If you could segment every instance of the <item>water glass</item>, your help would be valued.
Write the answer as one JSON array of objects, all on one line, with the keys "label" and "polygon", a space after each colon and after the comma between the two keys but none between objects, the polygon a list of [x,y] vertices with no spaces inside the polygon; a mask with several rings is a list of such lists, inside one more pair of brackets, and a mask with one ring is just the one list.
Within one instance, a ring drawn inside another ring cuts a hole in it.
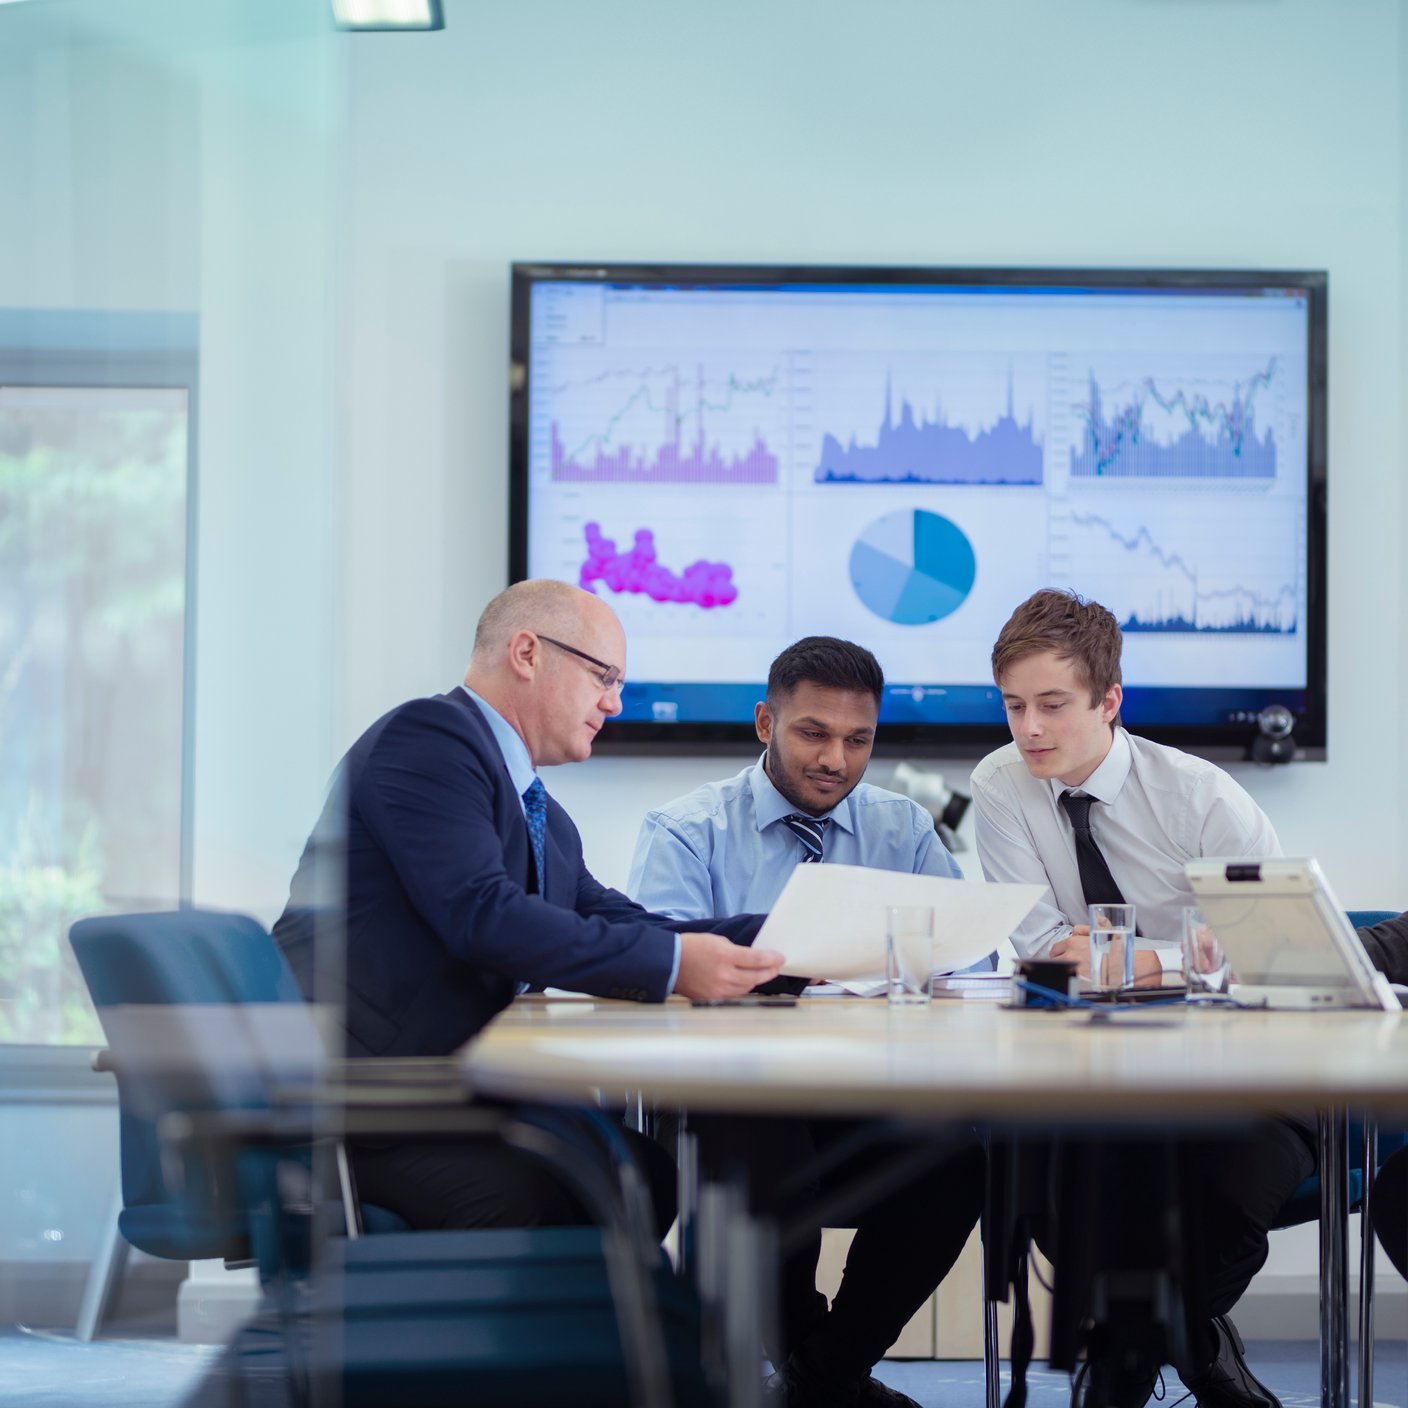
[{"label": "water glass", "polygon": [[1225,953],[1198,906],[1185,906],[1183,910],[1183,962],[1188,1001],[1204,1000],[1226,992],[1230,974]]},{"label": "water glass", "polygon": [[934,959],[934,911],[932,906],[887,906],[886,911],[886,993],[890,1005],[925,1005],[931,1001],[931,982]]},{"label": "water glass", "polygon": [[1133,986],[1136,926],[1134,904],[1095,904],[1088,907],[1088,919],[1090,931],[1091,984],[1097,990],[1117,990]]}]

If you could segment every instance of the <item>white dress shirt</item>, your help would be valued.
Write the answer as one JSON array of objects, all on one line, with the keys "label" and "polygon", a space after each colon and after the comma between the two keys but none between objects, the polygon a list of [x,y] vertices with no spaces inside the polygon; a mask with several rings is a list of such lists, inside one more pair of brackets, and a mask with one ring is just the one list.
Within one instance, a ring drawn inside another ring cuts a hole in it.
[{"label": "white dress shirt", "polygon": [[[1138,928],[1151,941],[1177,943],[1181,937],[1182,908],[1195,902],[1182,867],[1192,858],[1274,856],[1282,852],[1270,820],[1231,775],[1204,759],[1136,737],[1117,727],[1105,759],[1075,792],[1098,799],[1089,814],[1092,833],[1126,901],[1135,905]],[[1033,778],[1014,742],[992,753],[979,764],[972,777],[977,847],[988,880],[1045,884],[1046,894],[1011,938],[1019,957],[1041,957],[1075,925],[1085,923],[1087,908],[1079,876],[1073,830],[1058,798],[1068,787],[1058,779]]]}]

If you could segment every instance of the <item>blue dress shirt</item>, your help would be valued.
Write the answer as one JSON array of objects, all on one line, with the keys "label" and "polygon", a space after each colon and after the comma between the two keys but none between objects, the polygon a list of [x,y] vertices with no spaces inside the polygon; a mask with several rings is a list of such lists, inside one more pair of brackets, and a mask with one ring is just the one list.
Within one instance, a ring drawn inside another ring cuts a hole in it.
[{"label": "blue dress shirt", "polygon": [[[523,806],[523,795],[537,777],[529,752],[522,738],[509,722],[494,708],[467,686],[460,686],[481,712],[497,743],[512,785]],[[669,990],[673,991],[678,975],[681,957],[681,939],[675,934],[674,958],[669,981]],[[519,992],[525,990],[527,984],[519,984]]]},{"label": "blue dress shirt", "polygon": [[[770,911],[803,852],[802,844],[781,819],[798,810],[773,787],[760,761],[731,778],[707,785],[646,815],[636,845],[626,892],[647,909],[679,920]],[[960,879],[960,870],[937,836],[931,816],[915,802],[896,793],[862,783],[827,814],[823,861]]]}]

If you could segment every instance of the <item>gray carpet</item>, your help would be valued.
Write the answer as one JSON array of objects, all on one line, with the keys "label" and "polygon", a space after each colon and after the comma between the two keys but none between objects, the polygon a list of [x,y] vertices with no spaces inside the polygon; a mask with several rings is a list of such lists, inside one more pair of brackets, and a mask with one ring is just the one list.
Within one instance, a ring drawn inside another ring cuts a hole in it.
[{"label": "gray carpet", "polygon": [[[982,1363],[965,1361],[921,1362],[887,1362],[881,1365],[876,1376],[928,1408],[982,1408],[985,1399]],[[1260,1378],[1279,1396],[1285,1408],[1320,1408],[1320,1376],[1318,1346],[1313,1342],[1248,1342],[1246,1355]],[[1375,1404],[1402,1408],[1408,1401],[1408,1355],[1402,1342],[1379,1344],[1375,1364]],[[1066,1408],[1071,1397],[1069,1376],[1035,1365],[1028,1375],[1028,1403],[1031,1408]],[[1172,1408],[1187,1392],[1172,1371],[1166,1369],[1160,1405],[1158,1394],[1149,1408]],[[1009,1384],[1004,1364],[1003,1391],[1004,1399]],[[1352,1374],[1351,1393],[1357,1395],[1356,1375]],[[1183,1408],[1193,1408],[1194,1401],[1189,1397]]]},{"label": "gray carpet", "polygon": [[170,1339],[102,1339],[84,1344],[70,1334],[13,1327],[0,1333],[0,1408],[97,1408],[97,1404],[121,1408],[175,1408],[197,1381],[218,1352],[216,1347],[183,1344]]},{"label": "gray carpet", "polygon": [[[65,1334],[14,1327],[0,1332],[0,1408],[177,1408],[217,1353],[214,1347],[185,1345],[166,1339],[106,1339],[84,1344]],[[982,1364],[965,1361],[918,1362],[886,1361],[878,1376],[927,1408],[984,1408]],[[1308,1342],[1261,1342],[1247,1345],[1251,1362],[1287,1408],[1317,1408],[1320,1399],[1317,1346]],[[1375,1403],[1408,1408],[1408,1355],[1401,1341],[1378,1346]],[[1035,1367],[1029,1377],[1030,1408],[1065,1408],[1070,1396],[1067,1376]],[[1169,1373],[1162,1408],[1171,1408],[1183,1394],[1182,1385]]]}]

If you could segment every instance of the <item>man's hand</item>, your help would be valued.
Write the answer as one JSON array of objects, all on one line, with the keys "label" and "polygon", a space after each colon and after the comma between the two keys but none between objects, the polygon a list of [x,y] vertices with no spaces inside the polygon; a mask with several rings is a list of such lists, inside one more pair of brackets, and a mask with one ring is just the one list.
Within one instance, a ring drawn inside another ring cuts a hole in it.
[{"label": "man's hand", "polygon": [[772,950],[742,947],[717,933],[681,933],[681,956],[674,992],[688,998],[709,1000],[742,996],[757,986],[770,981],[780,973],[785,960],[783,954]]},{"label": "man's hand", "polygon": [[1163,968],[1157,953],[1147,949],[1135,951],[1133,968],[1134,976],[1134,987],[1157,987],[1163,984]]},{"label": "man's hand", "polygon": [[1088,925],[1074,926],[1066,938],[1059,941],[1051,948],[1049,956],[1054,959],[1062,959],[1076,961],[1079,975],[1086,978],[1090,978],[1090,945]]},{"label": "man's hand", "polygon": [[[1080,977],[1091,977],[1090,934],[1089,925],[1074,926],[1069,935],[1055,944],[1050,951],[1050,958],[1076,961]],[[1162,967],[1157,953],[1147,949],[1135,949],[1133,971],[1136,986],[1158,986],[1162,981]],[[1108,982],[1108,974],[1102,975],[1103,981]]]}]

